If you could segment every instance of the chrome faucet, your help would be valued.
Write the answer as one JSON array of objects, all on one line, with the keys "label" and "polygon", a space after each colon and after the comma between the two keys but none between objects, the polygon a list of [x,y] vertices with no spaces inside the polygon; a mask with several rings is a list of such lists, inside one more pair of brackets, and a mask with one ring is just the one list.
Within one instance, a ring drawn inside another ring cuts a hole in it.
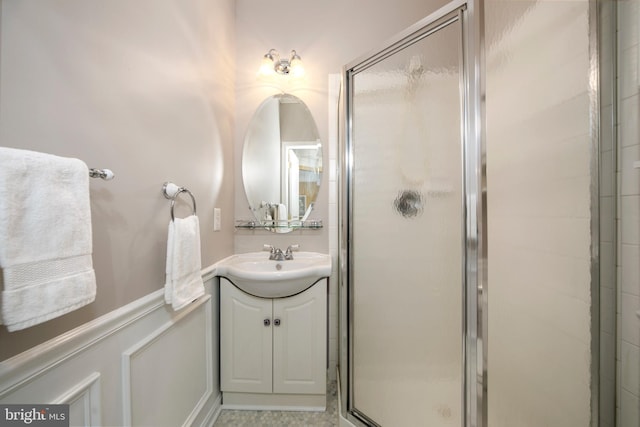
[{"label": "chrome faucet", "polygon": [[270,252],[269,260],[283,261],[286,260],[293,260],[293,256],[292,252],[299,250],[299,245],[290,245],[284,253],[281,249],[273,247],[275,246],[265,244],[262,249]]},{"label": "chrome faucet", "polygon": [[282,261],[286,259],[285,255],[284,254],[281,249],[277,248],[276,248],[269,258],[271,260]]},{"label": "chrome faucet", "polygon": [[265,244],[264,246],[263,244],[263,250],[265,251],[269,251],[270,253],[269,260],[272,260],[281,261],[285,260],[285,256],[281,249],[277,248],[273,247],[275,246]]}]

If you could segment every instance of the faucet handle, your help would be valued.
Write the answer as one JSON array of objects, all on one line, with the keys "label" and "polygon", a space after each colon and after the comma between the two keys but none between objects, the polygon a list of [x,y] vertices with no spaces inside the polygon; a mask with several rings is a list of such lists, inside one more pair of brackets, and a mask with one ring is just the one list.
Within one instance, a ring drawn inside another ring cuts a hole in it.
[{"label": "faucet handle", "polygon": [[267,251],[273,253],[275,252],[275,247],[271,245],[265,244],[264,243],[262,251]]},{"label": "faucet handle", "polygon": [[299,249],[299,245],[297,244],[293,245],[291,245],[287,247],[285,254],[285,260],[293,260],[292,250],[293,251],[298,251]]},{"label": "faucet handle", "polygon": [[263,244],[263,251],[270,251],[269,260],[282,260],[284,259],[284,255],[281,249],[277,248],[273,247],[275,246],[265,244],[264,246]]}]

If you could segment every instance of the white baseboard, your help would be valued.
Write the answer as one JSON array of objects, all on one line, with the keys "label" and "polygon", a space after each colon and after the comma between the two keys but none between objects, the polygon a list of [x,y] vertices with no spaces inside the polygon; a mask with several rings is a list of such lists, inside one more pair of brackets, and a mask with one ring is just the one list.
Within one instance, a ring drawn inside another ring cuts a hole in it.
[{"label": "white baseboard", "polygon": [[220,392],[218,396],[214,402],[210,407],[208,412],[205,415],[201,424],[201,427],[213,427],[213,426],[219,417],[222,411],[222,395]]}]

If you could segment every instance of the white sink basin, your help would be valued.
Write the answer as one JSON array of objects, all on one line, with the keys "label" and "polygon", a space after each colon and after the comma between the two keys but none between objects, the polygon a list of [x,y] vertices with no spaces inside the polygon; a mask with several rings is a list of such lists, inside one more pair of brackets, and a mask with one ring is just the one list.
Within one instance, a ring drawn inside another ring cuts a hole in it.
[{"label": "white sink basin", "polygon": [[269,298],[274,298],[290,296],[303,291],[322,278],[330,276],[331,270],[331,257],[326,254],[311,252],[293,252],[294,259],[281,261],[269,260],[269,252],[253,252],[234,255],[220,262],[217,266],[216,275],[228,278],[234,285],[246,292],[255,296]]}]

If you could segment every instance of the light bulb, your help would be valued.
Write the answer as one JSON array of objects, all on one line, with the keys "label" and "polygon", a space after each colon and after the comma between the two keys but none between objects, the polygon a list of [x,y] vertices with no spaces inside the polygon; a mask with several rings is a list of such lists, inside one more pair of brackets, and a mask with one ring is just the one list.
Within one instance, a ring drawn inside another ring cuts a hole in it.
[{"label": "light bulb", "polygon": [[294,77],[302,77],[304,74],[304,67],[303,67],[301,59],[296,55],[291,61],[290,68],[290,74]]},{"label": "light bulb", "polygon": [[261,65],[259,69],[259,74],[263,75],[264,76],[269,76],[275,73],[274,66],[274,62],[273,58],[270,54],[266,54],[263,58]]}]

